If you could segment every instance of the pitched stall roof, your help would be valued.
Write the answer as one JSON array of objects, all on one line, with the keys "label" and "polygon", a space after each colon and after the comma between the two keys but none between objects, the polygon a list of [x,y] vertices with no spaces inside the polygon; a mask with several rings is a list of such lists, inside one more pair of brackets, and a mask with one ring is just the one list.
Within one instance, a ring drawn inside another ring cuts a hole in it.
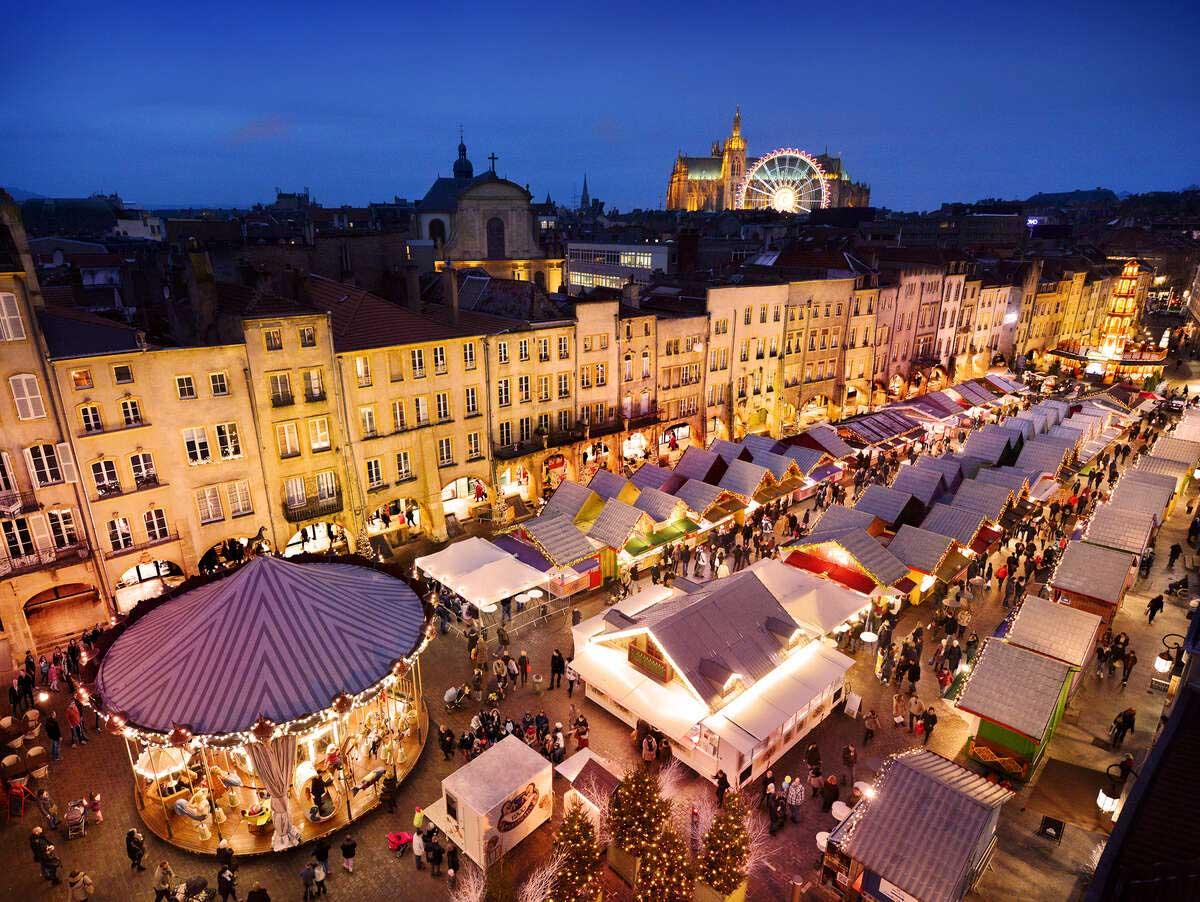
[{"label": "pitched stall roof", "polygon": [[937,457],[921,455],[912,468],[919,470],[926,470],[940,473],[944,484],[948,490],[954,491],[964,478],[963,465],[957,457],[949,455]]},{"label": "pitched stall roof", "polygon": [[1012,450],[1009,435],[995,432],[991,433],[980,431],[974,431],[968,438],[962,450],[965,455],[977,458],[995,466]]},{"label": "pitched stall roof", "polygon": [[868,446],[881,445],[901,437],[920,431],[924,428],[919,421],[910,416],[894,410],[886,410],[840,422],[839,427],[849,432],[852,436]]},{"label": "pitched stall roof", "polygon": [[736,443],[716,438],[709,446],[708,450],[722,458],[727,464],[735,460],[750,461],[751,453],[743,443]]},{"label": "pitched stall roof", "polygon": [[598,469],[588,484],[588,488],[607,501],[611,499],[618,498],[630,502],[636,498],[637,490],[627,479],[606,469]]},{"label": "pitched stall roof", "polygon": [[1150,513],[1118,508],[1106,503],[1097,507],[1091,518],[1083,537],[1088,543],[1126,552],[1140,556],[1146,551],[1156,524],[1154,516]]},{"label": "pitched stall roof", "polygon": [[840,437],[836,430],[824,423],[810,428],[801,433],[801,437],[810,442],[814,443],[836,459],[844,459],[849,457],[854,453],[854,449]]},{"label": "pitched stall roof", "polygon": [[913,898],[928,902],[958,902],[965,896],[995,819],[995,810],[1013,796],[1012,792],[924,748],[901,753],[886,760],[877,779],[878,791],[873,798],[862,801],[830,835],[829,842]]},{"label": "pitched stall roof", "polygon": [[1113,604],[1119,604],[1126,588],[1134,558],[1131,554],[1081,541],[1071,541],[1068,545],[1050,583],[1055,590],[1067,591]]},{"label": "pitched stall roof", "polygon": [[811,542],[833,537],[841,533],[856,529],[870,531],[882,525],[877,517],[869,511],[855,508],[848,508],[840,504],[832,504],[825,510],[811,530],[806,539]]},{"label": "pitched stall roof", "polygon": [[1016,466],[1023,469],[1053,474],[1057,474],[1070,450],[1069,444],[1052,440],[1044,436],[1026,443],[1016,461]]},{"label": "pitched stall roof", "polygon": [[969,546],[984,525],[985,517],[983,513],[974,509],[959,507],[952,504],[936,503],[922,522],[921,528],[953,538],[962,545]]},{"label": "pitched stall roof", "polygon": [[637,469],[631,476],[629,481],[638,488],[644,490],[648,488],[663,489],[664,485],[674,477],[674,473],[671,469],[647,462]]},{"label": "pitched stall roof", "polygon": [[806,476],[810,475],[821,463],[827,457],[827,452],[802,446],[787,446],[780,453],[797,463],[802,473]]},{"label": "pitched stall roof", "polygon": [[1182,485],[1185,480],[1191,475],[1193,468],[1190,464],[1180,461],[1158,457],[1153,455],[1141,457],[1134,468],[1134,472],[1168,476],[1175,480],[1177,487]]},{"label": "pitched stall roof", "polygon": [[1021,734],[1039,744],[1046,738],[1063,686],[1071,677],[1071,666],[1065,663],[993,637],[985,640],[979,656],[966,683],[955,704],[959,708]]},{"label": "pitched stall roof", "polygon": [[748,499],[730,491],[697,479],[689,479],[674,492],[675,496],[684,502],[690,510],[703,518],[707,518],[714,507],[723,506],[723,499],[727,502],[736,501],[739,506],[743,505]]},{"label": "pitched stall roof", "polygon": [[951,502],[956,506],[977,510],[993,521],[999,521],[1006,508],[1013,501],[1013,491],[1005,486],[989,484],[975,479],[963,481]]},{"label": "pitched stall roof", "polygon": [[1102,620],[1098,615],[1036,596],[1026,596],[1006,636],[1007,642],[1076,667],[1082,667],[1090,657],[1096,642],[1097,632]]},{"label": "pitched stall roof", "polygon": [[685,479],[695,479],[716,485],[726,471],[726,464],[720,456],[710,451],[694,446],[689,446],[675,464],[674,471],[676,475]]},{"label": "pitched stall roof", "polygon": [[895,526],[911,508],[914,498],[912,494],[892,488],[878,485],[869,485],[855,504],[855,509],[865,511],[874,515],[890,526]]},{"label": "pitched stall roof", "polygon": [[520,527],[539,551],[554,565],[560,567],[571,567],[597,554],[597,549],[570,519],[560,513],[547,510],[537,517],[523,522]]},{"label": "pitched stall roof", "polygon": [[656,488],[644,488],[634,503],[635,507],[644,512],[656,523],[660,523],[673,521],[685,515],[688,506],[681,498],[666,493]]},{"label": "pitched stall roof", "polygon": [[781,442],[768,436],[755,434],[745,436],[741,443],[744,447],[750,451],[753,456],[762,453],[779,453]]},{"label": "pitched stall roof", "polygon": [[770,452],[754,452],[752,459],[753,463],[767,468],[778,481],[783,481],[790,478],[796,478],[803,475],[794,461],[783,455]]},{"label": "pitched stall roof", "polygon": [[915,466],[902,466],[891,486],[892,489],[908,493],[919,500],[926,508],[946,489],[944,475],[936,469],[928,468],[919,468]]},{"label": "pitched stall roof", "polygon": [[1014,418],[1017,419],[1027,420],[1033,424],[1035,429],[1035,434],[1043,434],[1050,428],[1049,423],[1049,414],[1044,411],[1040,411],[1036,409],[1029,409],[1016,414]]},{"label": "pitched stall roof", "polygon": [[546,512],[557,512],[571,520],[575,520],[584,512],[586,507],[598,507],[601,500],[597,494],[589,488],[566,479],[558,487],[547,501],[545,507]]},{"label": "pitched stall roof", "polygon": [[1114,508],[1137,511],[1152,514],[1160,525],[1166,517],[1165,512],[1173,497],[1175,489],[1170,477],[1127,471],[1110,496],[1108,504]]},{"label": "pitched stall roof", "polygon": [[802,541],[798,547],[802,550],[816,548],[823,545],[835,545],[851,556],[858,566],[869,574],[878,584],[890,586],[907,577],[908,567],[873,537],[863,529],[852,529],[831,537],[814,542],[808,539]]},{"label": "pitched stall roof", "polygon": [[1018,433],[1022,442],[1034,437],[1036,433],[1036,428],[1032,422],[1021,418],[1010,417],[1002,423],[996,425],[996,429],[1004,431]]},{"label": "pitched stall roof", "polygon": [[762,489],[774,483],[774,478],[767,469],[744,460],[734,459],[729,463],[728,468],[718,484],[720,487],[751,498]]},{"label": "pitched stall roof", "polygon": [[1029,490],[1031,482],[1028,472],[1016,467],[982,468],[977,475],[976,481],[1006,487],[1019,496],[1025,493]]},{"label": "pitched stall roof", "polygon": [[609,499],[587,533],[589,537],[616,549],[622,549],[637,531],[641,530],[645,533],[652,531],[653,525],[645,511],[624,502],[614,497]]},{"label": "pitched stall roof", "polygon": [[1193,467],[1200,461],[1200,442],[1194,442],[1171,436],[1162,436],[1155,443],[1150,452],[1152,456],[1180,462]]},{"label": "pitched stall roof", "polygon": [[928,574],[936,573],[943,560],[953,547],[954,542],[952,538],[924,529],[904,524],[898,531],[887,546],[888,551],[912,569]]}]

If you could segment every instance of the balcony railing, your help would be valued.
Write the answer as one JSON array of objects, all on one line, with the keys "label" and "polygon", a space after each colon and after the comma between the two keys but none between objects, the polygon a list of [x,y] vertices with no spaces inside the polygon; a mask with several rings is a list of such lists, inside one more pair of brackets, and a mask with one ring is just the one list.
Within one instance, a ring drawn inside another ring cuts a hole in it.
[{"label": "balcony railing", "polygon": [[0,516],[15,516],[21,513],[28,513],[42,509],[42,504],[38,501],[34,492],[6,491],[8,492],[0,492]]},{"label": "balcony railing", "polygon": [[89,547],[86,541],[80,540],[65,547],[48,549],[28,555],[11,557],[6,554],[0,555],[0,576],[11,576],[43,569],[69,565],[86,559],[89,554]]},{"label": "balcony railing", "polygon": [[314,390],[305,390],[305,401],[308,403],[313,403],[325,401],[327,396],[324,389],[318,389]]},{"label": "balcony railing", "polygon": [[163,537],[129,545],[121,548],[111,549],[103,554],[106,559],[112,559],[129,554],[142,551],[156,546],[178,541],[179,535],[176,530],[171,530]]},{"label": "balcony railing", "polygon": [[86,428],[76,433],[81,438],[106,434],[143,427],[150,424],[144,418],[140,418],[125,420],[113,423],[104,423],[92,428]]},{"label": "balcony railing", "polygon": [[271,399],[271,405],[276,408],[290,406],[295,403],[294,395],[289,392],[287,393],[280,393],[272,394]]},{"label": "balcony railing", "polygon": [[342,493],[339,489],[332,497],[310,499],[299,505],[292,504],[284,497],[283,502],[283,513],[286,520],[293,523],[327,516],[341,511],[343,507],[343,500]]}]

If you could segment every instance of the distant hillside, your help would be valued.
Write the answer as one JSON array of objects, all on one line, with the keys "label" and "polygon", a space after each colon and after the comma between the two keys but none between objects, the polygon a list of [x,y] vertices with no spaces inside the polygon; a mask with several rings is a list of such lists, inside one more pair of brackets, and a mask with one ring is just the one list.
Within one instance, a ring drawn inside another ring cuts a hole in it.
[{"label": "distant hillside", "polygon": [[43,198],[44,196],[39,194],[14,187],[3,187],[12,197],[18,203],[26,200]]},{"label": "distant hillside", "polygon": [[1115,205],[1118,201],[1118,196],[1110,189],[1098,187],[1094,189],[1059,192],[1044,192],[1036,194],[1027,199],[1026,204],[1037,206],[1052,206],[1063,207],[1086,206],[1098,206],[1103,207]]}]

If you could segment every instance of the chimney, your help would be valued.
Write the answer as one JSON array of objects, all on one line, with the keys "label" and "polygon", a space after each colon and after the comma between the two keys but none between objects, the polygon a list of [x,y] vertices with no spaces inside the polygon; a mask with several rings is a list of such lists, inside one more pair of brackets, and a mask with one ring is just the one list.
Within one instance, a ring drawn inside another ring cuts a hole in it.
[{"label": "chimney", "polygon": [[447,265],[442,274],[444,301],[450,309],[451,322],[457,325],[459,321],[459,289],[455,269],[451,266]]},{"label": "chimney", "polygon": [[406,264],[404,268],[405,291],[408,308],[415,313],[420,313],[422,308],[421,299],[419,269],[416,264]]}]

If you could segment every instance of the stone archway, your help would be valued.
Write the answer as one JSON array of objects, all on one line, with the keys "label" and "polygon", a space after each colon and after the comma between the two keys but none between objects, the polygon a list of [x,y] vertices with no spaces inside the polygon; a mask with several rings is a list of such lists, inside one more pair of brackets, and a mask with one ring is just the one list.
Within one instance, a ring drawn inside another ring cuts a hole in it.
[{"label": "stone archway", "polygon": [[185,573],[182,567],[173,561],[151,558],[145,554],[139,562],[126,569],[116,581],[113,596],[118,613],[126,614],[142,601],[155,598],[181,583],[185,578]]},{"label": "stone archway", "polygon": [[494,494],[486,481],[473,476],[462,476],[443,485],[441,492],[441,502],[449,533],[452,520],[460,524],[478,517],[481,512],[491,509]]},{"label": "stone archway", "polygon": [[353,550],[355,539],[342,525],[328,521],[315,521],[303,525],[290,537],[283,550],[283,556],[290,557],[310,553],[347,553]]},{"label": "stone archway", "polygon": [[25,602],[23,609],[26,621],[36,650],[41,653],[65,643],[71,638],[99,623],[108,623],[109,613],[95,586],[83,583],[69,583],[50,587],[34,595]]}]

